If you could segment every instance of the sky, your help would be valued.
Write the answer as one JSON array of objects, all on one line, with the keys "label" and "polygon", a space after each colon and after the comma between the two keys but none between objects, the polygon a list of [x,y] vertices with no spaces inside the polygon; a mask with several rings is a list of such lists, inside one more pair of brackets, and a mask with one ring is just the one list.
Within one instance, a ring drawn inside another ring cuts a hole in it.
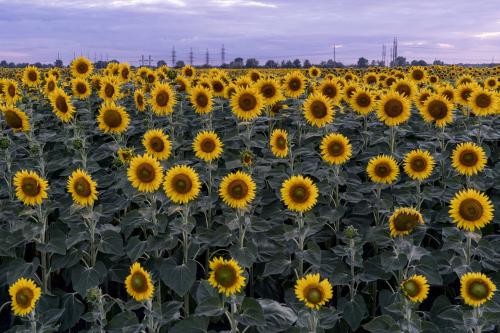
[{"label": "sky", "polygon": [[151,55],[152,63],[163,59],[171,66],[171,48],[175,47],[177,60],[189,61],[189,52],[192,47],[195,64],[204,64],[207,48],[211,66],[221,63],[221,46],[226,48],[226,63],[237,57],[256,58],[263,64],[266,60],[307,59],[314,63],[333,58],[333,45],[335,44],[336,60],[348,64],[354,63],[362,56],[371,60],[382,60],[382,45],[386,45],[386,59],[390,59],[390,51],[394,37],[398,38],[398,54],[410,60],[422,59],[428,62],[439,59],[449,63],[479,63],[500,62],[500,0],[252,0],[0,0],[0,58],[10,62],[51,63],[59,56],[67,65],[75,56],[84,55],[93,60],[115,59],[139,66],[142,54],[146,59]]}]

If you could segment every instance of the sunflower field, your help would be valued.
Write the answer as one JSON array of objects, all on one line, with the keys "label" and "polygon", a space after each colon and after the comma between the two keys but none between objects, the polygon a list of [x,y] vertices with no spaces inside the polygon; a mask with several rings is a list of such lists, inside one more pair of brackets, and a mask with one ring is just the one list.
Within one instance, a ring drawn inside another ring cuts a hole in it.
[{"label": "sunflower field", "polygon": [[500,326],[500,225],[500,68],[444,66],[357,69],[352,68],[292,70],[270,69],[240,70],[150,67],[133,68],[128,63],[109,63],[106,69],[96,69],[86,57],[75,58],[69,68],[37,69],[0,69],[0,332],[248,332],[391,332],[462,333],[497,332]]}]

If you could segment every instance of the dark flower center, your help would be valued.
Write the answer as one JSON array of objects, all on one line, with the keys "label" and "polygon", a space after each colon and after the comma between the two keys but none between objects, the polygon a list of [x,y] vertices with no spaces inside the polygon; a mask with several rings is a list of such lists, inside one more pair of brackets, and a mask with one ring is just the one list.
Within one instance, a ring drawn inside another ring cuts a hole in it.
[{"label": "dark flower center", "polygon": [[41,191],[41,187],[36,179],[29,177],[31,178],[25,178],[22,183],[22,189],[25,194],[29,196],[34,197],[38,195]]},{"label": "dark flower center", "polygon": [[136,174],[140,181],[144,183],[149,183],[153,181],[156,177],[155,168],[150,164],[146,162],[144,162],[137,167]]},{"label": "dark flower center", "polygon": [[482,217],[483,213],[483,207],[479,201],[475,199],[469,198],[462,201],[459,207],[459,213],[461,217],[468,221],[474,221],[478,220]]},{"label": "dark flower center", "polygon": [[396,99],[390,99],[385,103],[384,107],[384,111],[386,115],[392,118],[396,118],[397,117],[403,113],[403,104],[400,100]]},{"label": "dark flower center", "polygon": [[361,93],[361,94],[357,96],[356,101],[357,104],[361,107],[366,107],[370,106],[371,101],[370,97],[366,94],[365,93]]},{"label": "dark flower center", "polygon": [[74,189],[77,194],[83,197],[89,197],[91,194],[91,185],[85,178],[81,177],[77,179],[74,184]]},{"label": "dark flower center", "polygon": [[110,98],[114,96],[115,92],[115,89],[113,85],[108,83],[106,85],[104,90],[106,97]]},{"label": "dark flower center", "polygon": [[396,90],[398,93],[403,95],[407,97],[411,95],[411,89],[408,85],[404,84],[399,84],[396,88]]},{"label": "dark flower center", "polygon": [[243,111],[247,112],[253,110],[257,105],[257,101],[256,97],[249,93],[245,93],[240,96],[239,101],[239,106]]},{"label": "dark flower center", "polygon": [[17,304],[21,306],[23,308],[27,308],[30,306],[33,299],[34,295],[33,291],[29,288],[22,288],[17,292],[15,297],[16,299]]},{"label": "dark flower center", "polygon": [[249,189],[248,188],[247,184],[243,180],[237,179],[238,180],[233,180],[228,186],[228,191],[231,196],[236,199],[240,199],[244,198],[247,194]]},{"label": "dark flower center", "polygon": [[177,192],[181,194],[185,194],[189,192],[191,190],[192,186],[192,182],[190,178],[185,174],[178,174],[172,179],[172,183],[175,190]]},{"label": "dark flower center", "polygon": [[275,87],[271,84],[265,84],[261,89],[261,93],[267,98],[271,98],[276,95],[276,91]]},{"label": "dark flower center", "polygon": [[68,107],[67,102],[65,97],[60,95],[61,96],[57,96],[55,103],[57,109],[62,113],[67,113],[69,108]]},{"label": "dark flower center", "polygon": [[462,152],[459,157],[460,163],[468,167],[470,167],[475,166],[478,162],[479,160],[477,155],[476,152],[475,152],[471,150],[466,150]]},{"label": "dark flower center", "polygon": [[309,191],[305,186],[301,184],[297,184],[292,187],[290,193],[292,200],[298,203],[305,203],[308,199],[310,195]]},{"label": "dark flower center", "polygon": [[206,107],[208,104],[209,100],[205,93],[201,92],[203,93],[199,93],[196,97],[196,103],[201,107]]},{"label": "dark flower center", "polygon": [[476,98],[476,105],[482,108],[486,108],[490,106],[491,102],[491,98],[489,95],[482,93],[483,94],[479,94]]},{"label": "dark flower center", "polygon": [[424,158],[420,157],[416,157],[412,159],[410,164],[413,171],[420,172],[425,170],[427,166],[427,162]]},{"label": "dark flower center", "polygon": [[28,72],[28,79],[32,82],[38,81],[37,80],[37,73],[35,71],[32,71]]},{"label": "dark flower center", "polygon": [[6,122],[9,126],[15,129],[19,129],[22,128],[23,123],[21,117],[19,117],[17,113],[11,110],[9,110],[4,113]]},{"label": "dark flower center", "polygon": [[447,116],[448,112],[448,108],[446,104],[443,102],[439,100],[434,100],[429,103],[428,108],[429,113],[435,120],[439,120],[443,119]]},{"label": "dark flower center", "polygon": [[397,231],[411,231],[419,222],[419,216],[416,214],[402,212],[397,214],[394,219],[394,226]]},{"label": "dark flower center", "polygon": [[85,84],[80,82],[80,83],[77,84],[76,89],[79,94],[85,94],[87,90],[87,88]]},{"label": "dark flower center", "polygon": [[216,147],[216,145],[213,139],[209,138],[205,138],[201,143],[201,150],[206,153],[210,153],[214,151]]},{"label": "dark flower center", "polygon": [[322,295],[321,291],[317,288],[311,288],[307,291],[306,298],[309,303],[316,304],[320,303],[322,299]]},{"label": "dark flower center", "polygon": [[404,282],[403,287],[404,290],[407,295],[411,297],[414,297],[418,295],[420,291],[420,289],[419,284],[412,280],[407,280],[409,281]]},{"label": "dark flower center", "polygon": [[148,287],[147,282],[147,278],[142,273],[138,272],[137,272],[132,275],[131,282],[132,289],[136,292],[142,293],[147,291]]},{"label": "dark flower center", "polygon": [[328,96],[326,97],[332,98],[336,97],[337,93],[337,90],[335,86],[333,85],[326,85],[322,90],[323,95]]},{"label": "dark flower center", "polygon": [[169,100],[169,96],[167,92],[165,91],[161,91],[157,94],[156,99],[156,103],[161,107],[165,107],[167,104]]},{"label": "dark flower center", "polygon": [[278,148],[283,150],[284,149],[287,147],[287,141],[283,136],[279,136],[276,141],[276,145]]},{"label": "dark flower center", "polygon": [[215,272],[215,278],[216,282],[226,288],[228,288],[232,286],[236,281],[237,276],[235,271],[232,267],[228,266],[222,266],[218,268],[217,268]]},{"label": "dark flower center", "polygon": [[150,146],[155,152],[159,152],[158,153],[163,151],[165,147],[163,140],[159,137],[154,137],[150,139]]},{"label": "dark flower center", "polygon": [[412,75],[413,79],[417,80],[418,81],[422,80],[423,76],[424,76],[423,72],[420,70],[416,70],[414,71],[413,71]]},{"label": "dark flower center", "polygon": [[475,281],[471,283],[469,288],[469,292],[476,300],[480,300],[484,299],[488,296],[489,290],[488,288],[483,282],[479,281]]},{"label": "dark flower center", "polygon": [[223,91],[224,87],[224,86],[221,82],[217,81],[216,81],[212,83],[212,87],[214,91],[219,93]]},{"label": "dark flower center", "polygon": [[79,74],[86,74],[89,68],[87,64],[85,62],[81,62],[77,64],[76,69]]},{"label": "dark flower center", "polygon": [[108,127],[113,128],[119,127],[122,123],[122,117],[120,113],[120,112],[115,109],[107,109],[104,114],[103,120]]},{"label": "dark flower center", "polygon": [[388,163],[382,162],[383,163],[378,163],[375,168],[375,173],[378,177],[383,178],[388,177],[391,173],[392,169],[390,165]]},{"label": "dark flower center", "polygon": [[312,101],[310,108],[311,108],[311,112],[314,117],[318,119],[320,119],[324,118],[327,114],[327,107],[324,102],[316,100],[318,101]]},{"label": "dark flower center", "polygon": [[296,78],[292,78],[288,83],[288,85],[289,89],[293,91],[297,91],[301,89],[302,85],[302,83],[300,79]]},{"label": "dark flower center", "polygon": [[340,156],[343,154],[345,149],[343,144],[342,143],[337,141],[332,141],[328,146],[328,151],[330,155],[335,157]]}]

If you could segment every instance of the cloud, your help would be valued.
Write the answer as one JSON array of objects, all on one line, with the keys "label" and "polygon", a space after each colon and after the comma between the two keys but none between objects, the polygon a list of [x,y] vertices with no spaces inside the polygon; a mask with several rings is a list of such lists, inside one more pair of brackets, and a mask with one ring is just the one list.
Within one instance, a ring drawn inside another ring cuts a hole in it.
[{"label": "cloud", "polygon": [[211,3],[223,7],[233,7],[237,6],[246,7],[254,7],[271,8],[275,8],[279,7],[275,4],[274,4],[258,1],[235,0],[234,0],[212,0]]},{"label": "cloud", "polygon": [[477,34],[476,34],[472,36],[478,38],[483,39],[493,39],[500,38],[500,31],[496,31],[498,32],[484,32]]},{"label": "cloud", "polygon": [[440,48],[447,49],[454,48],[454,45],[446,43],[437,43],[436,45]]}]

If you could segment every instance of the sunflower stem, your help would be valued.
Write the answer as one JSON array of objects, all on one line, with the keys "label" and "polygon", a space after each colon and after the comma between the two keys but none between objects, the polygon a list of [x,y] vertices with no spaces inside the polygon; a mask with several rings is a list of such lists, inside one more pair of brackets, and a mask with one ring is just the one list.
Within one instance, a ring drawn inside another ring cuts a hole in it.
[{"label": "sunflower stem", "polygon": [[467,267],[470,267],[472,257],[471,252],[472,254],[472,237],[471,232],[466,232],[465,234],[466,238],[465,257],[465,262]]},{"label": "sunflower stem", "polygon": [[317,332],[318,318],[318,314],[316,310],[311,310],[309,314],[308,327],[308,332],[311,333],[315,333]]},{"label": "sunflower stem", "polygon": [[411,333],[412,331],[412,320],[411,322],[412,310],[411,305],[408,299],[405,298],[404,311],[404,316],[406,329],[405,330],[403,326],[402,328],[403,332],[406,332]]},{"label": "sunflower stem", "polygon": [[298,225],[298,235],[299,241],[298,239],[299,251],[300,255],[299,256],[299,269],[298,267],[299,273],[299,277],[303,277],[304,265],[303,254],[305,238],[305,235],[303,231],[304,225],[304,219],[303,214],[301,211],[298,215],[297,221]]},{"label": "sunflower stem", "polygon": [[[41,258],[42,278],[42,289],[44,294],[48,294],[48,285],[49,281],[50,269],[48,266],[48,259],[47,254],[45,250],[41,250],[40,253]],[[47,223],[47,219],[42,209],[42,205],[38,203],[36,211],[38,221],[42,224],[42,230],[40,234],[40,244],[45,245],[46,241]]]},{"label": "sunflower stem", "polygon": [[390,126],[390,146],[391,154],[392,156],[395,152],[396,136],[396,127],[394,126]]},{"label": "sunflower stem", "polygon": [[353,301],[356,294],[355,285],[355,257],[356,253],[354,237],[349,240],[349,261],[351,277],[350,288],[350,298],[351,302]]},{"label": "sunflower stem", "polygon": [[35,309],[33,309],[29,316],[29,319],[31,328],[31,332],[33,333],[37,333],[37,325]]},{"label": "sunflower stem", "polygon": [[472,329],[473,331],[473,333],[481,333],[483,325],[482,326],[479,322],[482,316],[482,310],[481,306],[477,306],[479,307],[474,307],[472,312],[473,318],[473,325],[474,325]]},{"label": "sunflower stem", "polygon": [[420,210],[423,201],[422,197],[421,182],[422,181],[418,180],[416,185],[417,193],[417,198],[416,209],[419,210]]},{"label": "sunflower stem", "polygon": [[[187,265],[188,261],[189,245],[189,238],[190,236],[187,230],[188,221],[189,213],[189,206],[185,205],[183,208],[182,219],[183,217],[183,230],[182,234],[183,238],[183,265]],[[189,308],[190,310],[189,301],[189,292],[184,295],[184,310],[185,317],[186,319],[189,315]]]},{"label": "sunflower stem", "polygon": [[482,122],[482,118],[481,116],[477,116],[477,124],[478,128],[477,135],[477,141],[478,145],[482,145],[482,133],[481,133],[483,125]]}]

